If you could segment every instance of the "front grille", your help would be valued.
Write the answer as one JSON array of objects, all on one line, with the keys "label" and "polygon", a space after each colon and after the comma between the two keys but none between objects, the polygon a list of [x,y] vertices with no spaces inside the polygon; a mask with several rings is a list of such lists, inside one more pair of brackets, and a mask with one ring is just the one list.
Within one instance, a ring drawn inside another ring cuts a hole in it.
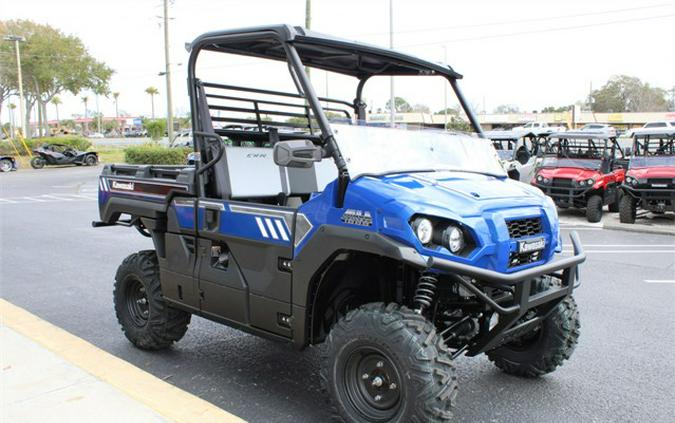
[{"label": "front grille", "polygon": [[671,189],[675,188],[675,186],[674,179],[670,178],[651,178],[646,181],[650,185],[656,184],[659,185],[666,185],[666,187],[661,187],[659,188],[666,189]]},{"label": "front grille", "polygon": [[552,182],[552,186],[557,187],[572,187],[573,185],[573,180],[568,178],[553,178]]},{"label": "front grille", "polygon": [[542,250],[537,251],[525,253],[511,252],[509,258],[509,268],[511,268],[536,262],[540,260],[542,256]]},{"label": "front grille", "polygon": [[510,220],[506,222],[510,237],[515,239],[540,234],[542,233],[542,223],[540,217],[536,217],[534,218],[530,218],[514,220]]}]

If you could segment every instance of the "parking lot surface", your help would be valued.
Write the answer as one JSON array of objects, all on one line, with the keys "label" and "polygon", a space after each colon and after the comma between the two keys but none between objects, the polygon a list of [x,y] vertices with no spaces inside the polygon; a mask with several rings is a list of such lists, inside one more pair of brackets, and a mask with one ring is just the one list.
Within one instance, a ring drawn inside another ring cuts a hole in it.
[{"label": "parking lot surface", "polygon": [[[137,250],[152,248],[151,242],[129,229],[117,227],[93,229],[89,222],[98,218],[96,191],[99,168],[49,168],[38,171],[26,170],[0,175],[0,296],[11,302],[178,387],[252,422],[303,422],[328,421],[329,413],[319,386],[317,347],[299,353],[289,346],[267,341],[194,316],[185,338],[168,351],[149,353],[134,348],[124,337],[116,321],[112,304],[112,282],[117,267],[124,257]],[[519,379],[499,372],[485,357],[457,359],[460,386],[455,422],[527,422],[630,421],[669,422],[675,414],[675,361],[671,358],[675,345],[673,303],[675,299],[675,236],[611,230],[563,218],[563,237],[569,250],[567,234],[572,228],[578,230],[589,257],[581,269],[582,286],[575,293],[581,314],[581,338],[574,356],[563,368],[538,380]]]}]

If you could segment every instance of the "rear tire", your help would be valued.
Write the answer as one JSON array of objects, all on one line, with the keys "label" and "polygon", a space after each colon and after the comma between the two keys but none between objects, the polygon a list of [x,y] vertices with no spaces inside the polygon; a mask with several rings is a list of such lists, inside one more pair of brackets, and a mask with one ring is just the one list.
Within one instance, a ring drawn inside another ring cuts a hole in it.
[{"label": "rear tire", "polygon": [[544,320],[533,338],[531,333],[487,353],[488,359],[506,373],[522,377],[533,378],[552,372],[566,360],[570,358],[578,342],[580,325],[578,309],[573,297],[568,297]]},{"label": "rear tire", "polygon": [[31,159],[30,162],[31,167],[35,169],[41,169],[46,165],[45,160],[40,157],[36,156]]},{"label": "rear tire", "polygon": [[623,191],[619,189],[617,191],[615,195],[614,202],[610,203],[608,206],[609,212],[615,213],[620,212],[620,203],[623,197]]},{"label": "rear tire", "polygon": [[422,316],[405,307],[395,304],[371,303],[351,311],[337,322],[326,339],[326,346],[322,355],[321,378],[324,389],[330,394],[336,419],[345,422],[447,422],[453,417],[451,411],[457,392],[457,381],[451,357],[443,341],[436,333],[435,327]]},{"label": "rear tire", "polygon": [[636,215],[636,202],[634,198],[629,195],[624,195],[621,200],[619,208],[620,218],[620,222],[623,223],[631,224],[635,223]]},{"label": "rear tire", "polygon": [[116,314],[119,322],[125,335],[136,347],[147,350],[157,350],[166,348],[183,337],[187,329],[191,317],[190,313],[171,308],[162,297],[158,263],[155,251],[151,249],[132,254],[125,259],[119,267],[116,274],[113,295]]},{"label": "rear tire", "polygon": [[593,195],[587,200],[586,211],[586,216],[588,221],[592,223],[596,223],[601,221],[602,217],[603,199],[600,195]]},{"label": "rear tire", "polygon": [[96,155],[92,154],[88,155],[87,155],[84,160],[84,165],[89,166],[94,166],[97,164],[98,160]]},{"label": "rear tire", "polygon": [[13,166],[12,162],[8,159],[1,159],[0,162],[0,172],[9,172],[12,170]]}]

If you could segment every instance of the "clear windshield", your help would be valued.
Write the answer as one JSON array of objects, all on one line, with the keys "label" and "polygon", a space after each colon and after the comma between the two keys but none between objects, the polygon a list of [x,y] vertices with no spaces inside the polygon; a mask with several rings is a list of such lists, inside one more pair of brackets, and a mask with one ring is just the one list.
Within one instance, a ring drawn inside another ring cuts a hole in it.
[{"label": "clear windshield", "polygon": [[646,167],[661,166],[675,166],[675,154],[670,156],[666,156],[636,157],[631,158],[629,167],[632,168]]},{"label": "clear windshield", "polygon": [[346,161],[350,176],[354,179],[366,174],[377,175],[421,171],[452,170],[488,174],[496,176],[506,176],[491,141],[486,139],[476,138],[463,134],[431,130],[409,130],[380,127],[332,124],[338,146]]},{"label": "clear windshield", "polygon": [[601,166],[601,160],[585,159],[559,158],[557,157],[545,157],[540,167],[566,167],[587,169],[598,170]]},{"label": "clear windshield", "polygon": [[500,149],[496,150],[497,153],[499,158],[502,160],[511,160],[513,157],[513,150],[498,150]]}]

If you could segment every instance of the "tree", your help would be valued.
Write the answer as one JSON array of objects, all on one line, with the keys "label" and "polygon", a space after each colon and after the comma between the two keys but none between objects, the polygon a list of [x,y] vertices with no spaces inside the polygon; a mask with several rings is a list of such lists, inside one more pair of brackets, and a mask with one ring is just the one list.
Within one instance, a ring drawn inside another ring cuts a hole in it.
[{"label": "tree", "polygon": [[55,106],[57,125],[57,127],[60,127],[60,122],[58,106],[62,103],[59,97],[58,96],[54,96],[51,101],[51,103]]},{"label": "tree", "polygon": [[427,105],[421,104],[416,104],[412,106],[412,111],[414,112],[425,113],[429,113],[431,112],[429,107]]},{"label": "tree", "polygon": [[[408,113],[413,111],[412,107],[410,105],[404,98],[400,97],[395,97],[394,102],[395,107],[395,111],[398,113]],[[390,105],[388,101],[385,106],[385,110],[388,112],[390,109]]]},{"label": "tree", "polygon": [[448,107],[447,109],[443,109],[435,113],[438,115],[443,115],[447,113],[449,115],[459,115],[459,108],[457,107]]},{"label": "tree", "polygon": [[[55,96],[64,92],[69,92],[76,95],[86,88],[99,92],[107,91],[108,83],[113,72],[108,66],[92,57],[80,39],[74,36],[64,34],[57,29],[45,24],[40,24],[27,20],[12,20],[10,21],[0,21],[0,33],[23,36],[26,40],[21,47],[22,70],[24,75],[24,89],[26,100],[26,119],[30,120],[30,112],[36,102],[39,109],[45,112],[47,103]],[[0,43],[0,54],[3,58],[3,68],[13,76],[9,81],[11,89],[16,89],[16,61],[11,43]]]},{"label": "tree", "polygon": [[87,110],[88,103],[89,97],[85,96],[81,98],[81,99],[84,104],[84,118],[85,120],[83,124],[83,133],[87,134],[88,130],[88,122],[86,121],[88,117]]},{"label": "tree", "polygon": [[446,129],[451,130],[465,132],[471,132],[472,130],[470,123],[456,116],[452,116],[449,121]]},{"label": "tree", "polygon": [[622,75],[612,77],[604,86],[599,89],[591,92],[591,109],[595,112],[653,112],[666,111],[668,108],[668,103],[666,99],[666,91],[660,88],[651,86],[647,83],[643,83],[639,78]]},{"label": "tree", "polygon": [[548,106],[546,107],[541,110],[541,113],[561,113],[567,111],[569,111],[573,106],[574,105],[570,105],[566,106],[558,106],[560,107]]},{"label": "tree", "polygon": [[155,117],[154,98],[154,96],[158,94],[159,92],[157,88],[151,86],[151,87],[146,88],[145,93],[149,94],[151,96],[152,118],[154,121]]},{"label": "tree", "polygon": [[15,121],[14,114],[15,114],[14,110],[15,110],[17,106],[13,103],[9,103],[8,106],[10,122],[11,136],[12,137],[14,137],[15,133]]},{"label": "tree", "polygon": [[150,120],[146,120],[142,123],[144,127],[152,139],[152,140],[156,142],[160,140],[164,133],[166,129],[166,119],[152,119]]},{"label": "tree", "polygon": [[518,106],[510,104],[504,104],[496,107],[493,112],[496,114],[502,114],[519,113],[520,111]]}]

